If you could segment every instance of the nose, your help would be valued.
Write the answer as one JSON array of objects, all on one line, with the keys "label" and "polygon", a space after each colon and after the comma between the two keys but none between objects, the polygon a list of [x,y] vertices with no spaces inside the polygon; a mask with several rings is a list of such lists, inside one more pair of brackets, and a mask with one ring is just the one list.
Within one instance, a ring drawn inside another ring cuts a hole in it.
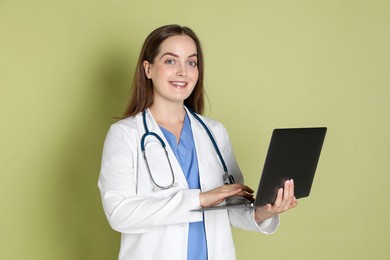
[{"label": "nose", "polygon": [[180,63],[179,65],[178,63],[177,71],[177,75],[183,77],[187,76],[187,69],[185,65],[185,64]]}]

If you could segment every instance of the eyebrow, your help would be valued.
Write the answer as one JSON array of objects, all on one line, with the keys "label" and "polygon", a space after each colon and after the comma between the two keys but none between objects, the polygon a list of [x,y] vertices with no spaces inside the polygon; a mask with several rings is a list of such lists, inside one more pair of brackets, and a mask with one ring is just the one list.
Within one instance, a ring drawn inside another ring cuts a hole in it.
[{"label": "eyebrow", "polygon": [[[178,57],[180,56],[171,52],[167,52],[163,54],[160,59],[161,60],[164,56],[169,55],[174,57]],[[198,57],[199,56],[195,53],[193,54],[188,56],[188,58],[194,57]]]}]

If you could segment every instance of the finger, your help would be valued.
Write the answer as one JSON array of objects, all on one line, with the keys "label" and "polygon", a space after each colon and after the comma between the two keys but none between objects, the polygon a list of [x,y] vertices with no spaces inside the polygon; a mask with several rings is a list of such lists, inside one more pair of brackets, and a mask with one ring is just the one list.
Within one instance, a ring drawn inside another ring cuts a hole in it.
[{"label": "finger", "polygon": [[295,204],[294,208],[296,206],[297,202],[297,201],[294,194],[295,186],[294,180],[292,179],[290,180],[290,184],[289,197],[290,195],[289,203],[289,207],[290,209],[291,205]]},{"label": "finger", "polygon": [[245,192],[242,192],[238,194],[238,195],[247,199],[253,202],[254,200],[253,194]]},{"label": "finger", "polygon": [[280,188],[278,191],[276,200],[275,201],[273,205],[273,208],[277,209],[281,206],[283,195],[283,188]]},{"label": "finger", "polygon": [[244,196],[247,195],[253,196],[253,193],[251,192],[245,191],[247,190],[242,190],[240,193],[240,195]]},{"label": "finger", "polygon": [[290,208],[296,208],[294,207],[298,206],[298,202],[296,198],[294,196],[294,198],[291,204]]},{"label": "finger", "polygon": [[294,192],[295,190],[295,184],[293,179],[291,179],[290,188],[290,193],[293,198],[295,198]]},{"label": "finger", "polygon": [[224,198],[226,198],[240,194],[242,191],[242,189],[241,188],[237,188],[239,189],[229,190],[223,194],[224,196]]},{"label": "finger", "polygon": [[282,212],[283,211],[285,211],[289,209],[291,204],[294,197],[293,186],[293,181],[291,180],[289,180],[285,182],[284,190],[283,199],[281,207]]},{"label": "finger", "polygon": [[250,187],[244,185],[244,187],[246,188],[242,189],[249,193],[254,193],[254,189],[253,191]]},{"label": "finger", "polygon": [[[278,196],[276,201],[274,204],[274,210],[279,213],[282,212],[286,205],[286,196],[288,196],[288,187],[287,180],[284,184],[284,187],[279,189],[278,193]],[[281,193],[280,195],[279,193],[280,191]]]},{"label": "finger", "polygon": [[226,186],[230,186],[236,188],[240,188],[245,191],[249,193],[253,193],[254,191],[249,187],[245,185],[241,184],[233,184],[229,185]]},{"label": "finger", "polygon": [[291,203],[291,201],[289,201],[289,195],[290,181],[285,181],[284,186],[284,187],[279,189],[278,193],[277,198],[274,204],[273,210],[278,213],[282,213],[282,212],[287,210],[289,207]]},{"label": "finger", "polygon": [[286,181],[285,181],[284,185],[283,200],[285,200],[285,201],[289,199],[290,191],[290,181],[288,180]]}]

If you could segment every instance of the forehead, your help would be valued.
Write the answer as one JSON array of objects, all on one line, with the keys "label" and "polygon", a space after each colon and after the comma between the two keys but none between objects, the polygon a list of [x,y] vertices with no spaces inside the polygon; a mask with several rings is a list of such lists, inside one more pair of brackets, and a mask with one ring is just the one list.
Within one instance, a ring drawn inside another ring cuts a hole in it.
[{"label": "forehead", "polygon": [[197,48],[195,43],[193,39],[190,37],[186,35],[179,35],[175,36],[172,36],[168,38],[161,43],[159,53],[158,55],[164,55],[165,53],[170,52],[180,56],[182,55],[184,56],[188,56],[193,54],[197,54]]}]

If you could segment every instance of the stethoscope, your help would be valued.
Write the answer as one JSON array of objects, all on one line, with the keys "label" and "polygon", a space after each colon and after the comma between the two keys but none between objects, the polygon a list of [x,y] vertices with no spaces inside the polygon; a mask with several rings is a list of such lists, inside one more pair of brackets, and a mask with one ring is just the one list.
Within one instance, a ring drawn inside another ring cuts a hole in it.
[{"label": "stethoscope", "polygon": [[[145,132],[141,138],[140,145],[141,143],[141,150],[146,163],[147,169],[154,186],[155,186],[154,191],[165,190],[179,185],[175,181],[175,177],[170,159],[167,151],[165,142],[163,140],[157,133],[149,131],[146,120],[146,112],[145,110],[142,112],[143,122]],[[145,147],[146,149],[145,143],[145,139],[149,136],[155,137],[159,142],[164,150],[165,155],[168,161],[171,173],[171,177],[172,179],[170,185],[159,185],[155,180],[152,175],[150,167],[146,154]],[[223,180],[224,184],[231,184],[235,183],[233,176],[228,173],[228,170],[224,160],[215,140],[211,133],[211,132],[202,119],[194,112],[188,108],[187,109],[192,115],[203,127],[208,135],[210,140],[212,143],[222,165],[224,172],[223,176]]]}]

